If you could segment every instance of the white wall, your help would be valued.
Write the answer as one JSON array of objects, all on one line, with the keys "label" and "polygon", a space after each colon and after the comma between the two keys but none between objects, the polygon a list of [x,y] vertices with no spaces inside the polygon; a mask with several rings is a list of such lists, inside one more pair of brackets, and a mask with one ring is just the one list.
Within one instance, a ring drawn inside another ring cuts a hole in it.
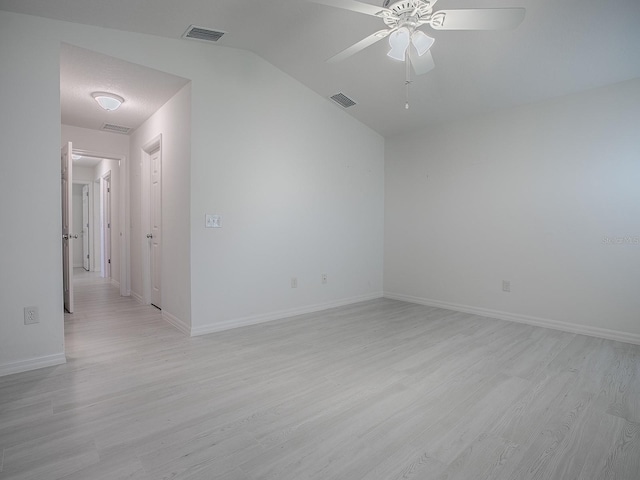
[{"label": "white wall", "polygon": [[97,154],[110,155],[120,157],[129,155],[129,136],[125,135],[62,124],[61,129],[61,139],[64,145],[67,141],[72,141],[74,150],[82,150]]},{"label": "white wall", "polygon": [[[193,82],[193,145],[191,211],[192,331],[196,334],[339,303],[380,295],[382,287],[383,190],[383,139],[336,107],[264,62],[238,57],[238,76],[225,71],[211,87]],[[223,214],[223,229],[205,229],[204,223],[206,213]],[[213,130],[208,119],[215,115],[219,117]],[[328,284],[321,285],[321,273],[328,273]],[[298,277],[298,288],[291,289],[291,277]]]},{"label": "white wall", "polygon": [[[64,362],[64,354],[61,255],[60,130],[59,81],[59,46],[37,34],[31,38],[19,32],[20,27],[14,23],[15,17],[1,12],[0,17],[0,102],[3,107],[0,117],[0,143],[3,148],[3,159],[0,163],[0,221],[3,226],[0,230],[0,369],[0,375],[40,366]],[[23,310],[25,306],[39,306],[40,324],[23,325]]]},{"label": "white wall", "polygon": [[74,182],[92,182],[95,180],[94,169],[95,168],[80,166],[73,165],[72,173]]},{"label": "white wall", "polygon": [[[0,269],[7,287],[0,290],[0,374],[62,360],[63,345],[59,163],[60,132],[59,87],[59,44],[64,41],[192,80],[190,211],[182,212],[189,217],[191,297],[191,323],[195,334],[240,323],[380,295],[382,286],[383,190],[383,138],[252,53],[178,39],[170,39],[86,26],[3,12],[0,16],[0,100],[3,106],[0,136],[6,158],[20,158],[21,162],[2,162],[0,203],[3,223],[21,236],[1,232]],[[33,327],[22,325],[22,307],[36,304],[40,307],[42,323]],[[224,229],[204,229],[204,213],[224,214]],[[23,202],[16,202],[29,187],[36,193]],[[290,276],[298,276],[299,289],[290,289]],[[320,273],[329,274],[329,284],[320,285]],[[24,145],[30,145],[29,158],[24,157]]]},{"label": "white wall", "polygon": [[[432,128],[414,134],[386,140],[385,215],[385,294],[390,296],[562,328],[640,343],[640,297],[637,292],[640,278],[640,80],[635,80],[577,95]],[[608,244],[604,238],[631,237],[631,244]],[[511,293],[502,293],[502,280],[511,280]]]},{"label": "white wall", "polygon": [[190,233],[190,217],[188,213],[190,208],[191,113],[191,84],[184,87],[131,135],[130,197],[131,201],[131,292],[139,298],[144,298],[143,278],[148,270],[149,247],[150,243],[146,236],[149,231],[149,216],[148,212],[149,192],[142,184],[149,184],[149,165],[145,164],[146,171],[142,172],[142,148],[161,134],[162,154],[161,162],[162,168],[162,249],[161,282],[163,315],[181,326],[185,331],[189,331],[191,323]]}]

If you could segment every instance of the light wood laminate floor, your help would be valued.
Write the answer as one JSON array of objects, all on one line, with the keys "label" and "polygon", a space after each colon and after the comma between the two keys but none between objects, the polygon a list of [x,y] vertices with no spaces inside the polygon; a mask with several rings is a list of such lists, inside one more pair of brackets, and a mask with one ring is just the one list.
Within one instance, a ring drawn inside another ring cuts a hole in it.
[{"label": "light wood laminate floor", "polygon": [[525,479],[640,479],[640,347],[631,345],[384,299],[190,339],[161,320],[158,310],[119,296],[115,288],[87,274],[77,284],[77,313],[66,318],[67,364],[0,378],[0,479],[87,480],[145,479],[294,480],[308,479],[381,480],[408,479],[512,480]]}]

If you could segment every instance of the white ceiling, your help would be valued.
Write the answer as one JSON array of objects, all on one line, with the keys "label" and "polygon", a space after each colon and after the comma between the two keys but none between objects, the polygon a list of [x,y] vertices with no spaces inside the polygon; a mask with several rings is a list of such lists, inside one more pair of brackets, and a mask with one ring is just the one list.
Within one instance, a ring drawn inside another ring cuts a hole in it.
[{"label": "white ceiling", "polygon": [[[186,79],[67,44],[62,44],[60,58],[61,94],[61,120],[64,124],[99,130],[106,123],[129,127],[134,130],[138,127],[183,87],[188,81]],[[109,112],[102,109],[93,98],[91,94],[97,91],[113,93],[126,99],[118,110]]]},{"label": "white ceiling", "polygon": [[[338,64],[326,64],[325,60],[364,37],[384,27],[380,19],[352,12],[298,0],[110,0],[0,0],[0,9],[116,29],[180,38],[190,24],[226,31],[219,45],[251,50],[326,98],[340,91],[357,101],[347,112],[385,136],[456,118],[560,96],[640,76],[640,0],[439,0],[435,9],[486,7],[526,7],[525,21],[516,30],[493,32],[430,31],[436,41],[431,50],[437,67],[427,74],[415,79],[411,89],[411,109],[404,110],[404,66],[386,57],[387,47],[384,40]],[[381,4],[383,0],[362,0],[367,3]]]},{"label": "white ceiling", "polygon": [[74,150],[72,160],[74,167],[82,167],[93,168],[97,166],[103,159],[102,158],[83,155],[75,152]]}]

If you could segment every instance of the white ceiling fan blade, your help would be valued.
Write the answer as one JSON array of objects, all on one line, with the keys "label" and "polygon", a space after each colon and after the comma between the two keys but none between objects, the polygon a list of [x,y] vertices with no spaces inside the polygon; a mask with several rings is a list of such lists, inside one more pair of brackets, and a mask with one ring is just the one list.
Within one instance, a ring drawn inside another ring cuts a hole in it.
[{"label": "white ceiling fan blade", "polygon": [[386,37],[396,29],[391,29],[389,30],[382,30],[375,33],[365,38],[334,56],[327,60],[328,63],[333,63],[341,61],[347,58],[369,46],[381,40]]},{"label": "white ceiling fan blade", "polygon": [[430,51],[428,51],[420,57],[414,48],[409,48],[409,58],[414,70],[417,75],[421,75],[426,73],[432,70],[435,66],[433,58]]},{"label": "white ceiling fan blade", "polygon": [[382,16],[384,12],[391,12],[388,9],[374,5],[369,4],[356,1],[357,0],[307,0],[312,3],[316,3],[331,6],[348,10],[373,16]]},{"label": "white ceiling fan blade", "polygon": [[472,9],[442,10],[434,13],[429,23],[433,29],[440,30],[497,30],[514,28],[520,24],[525,16],[526,10],[523,8],[496,8],[494,9]]}]

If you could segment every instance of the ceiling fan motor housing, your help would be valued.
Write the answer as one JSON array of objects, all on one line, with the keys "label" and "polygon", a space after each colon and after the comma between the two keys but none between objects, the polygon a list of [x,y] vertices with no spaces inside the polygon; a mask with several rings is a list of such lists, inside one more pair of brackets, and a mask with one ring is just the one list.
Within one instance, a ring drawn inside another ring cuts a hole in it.
[{"label": "ceiling fan motor housing", "polygon": [[412,30],[421,24],[428,23],[428,19],[432,12],[432,2],[421,0],[384,0],[384,8],[389,9],[384,11],[379,15],[388,27],[392,28],[396,28],[405,26]]}]

